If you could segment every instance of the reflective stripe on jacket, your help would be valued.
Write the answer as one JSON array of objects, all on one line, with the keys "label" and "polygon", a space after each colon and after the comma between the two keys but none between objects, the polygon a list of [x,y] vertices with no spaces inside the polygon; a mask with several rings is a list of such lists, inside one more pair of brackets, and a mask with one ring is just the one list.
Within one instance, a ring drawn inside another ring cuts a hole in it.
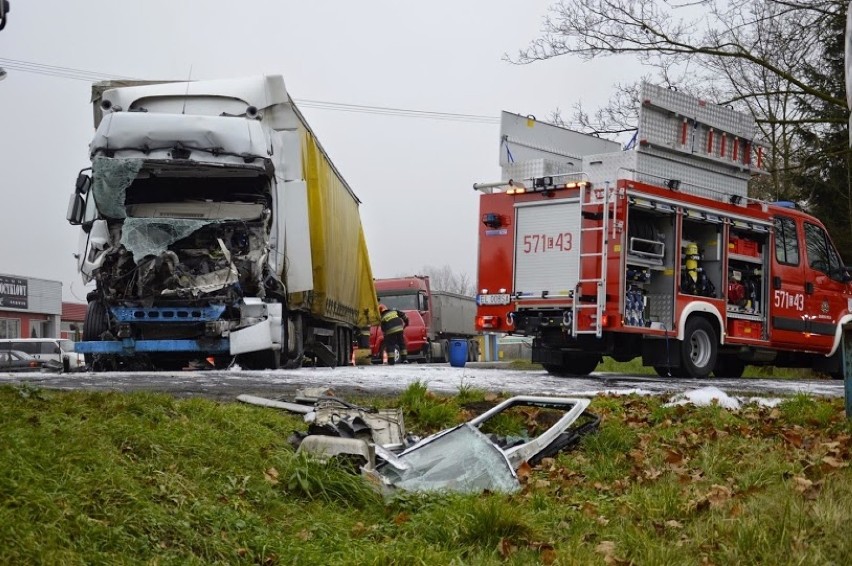
[{"label": "reflective stripe on jacket", "polygon": [[386,310],[381,317],[381,324],[382,332],[386,335],[401,332],[404,330],[405,324],[400,312],[396,310]]}]

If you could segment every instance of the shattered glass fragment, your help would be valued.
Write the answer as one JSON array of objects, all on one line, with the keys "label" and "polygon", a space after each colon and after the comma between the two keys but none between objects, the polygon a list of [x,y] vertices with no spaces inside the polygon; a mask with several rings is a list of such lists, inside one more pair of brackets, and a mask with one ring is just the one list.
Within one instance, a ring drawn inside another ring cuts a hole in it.
[{"label": "shattered glass fragment", "polygon": [[147,255],[159,256],[172,244],[188,236],[194,232],[208,225],[216,223],[208,220],[151,218],[126,218],[123,225],[120,243],[124,245],[127,250],[132,253],[135,261],[137,262]]},{"label": "shattered glass fragment", "polygon": [[127,188],[132,184],[143,165],[144,159],[116,159],[99,156],[93,160],[92,175],[93,183],[92,188],[95,201],[101,214],[108,218],[121,219],[126,217],[125,201]]},{"label": "shattered glass fragment", "polygon": [[513,492],[521,488],[516,475],[503,452],[475,427],[466,423],[420,443],[398,457],[409,469],[401,469],[388,465],[382,466],[378,471],[385,481],[398,488],[413,491],[449,491],[463,493],[478,493],[486,490],[497,492]]}]

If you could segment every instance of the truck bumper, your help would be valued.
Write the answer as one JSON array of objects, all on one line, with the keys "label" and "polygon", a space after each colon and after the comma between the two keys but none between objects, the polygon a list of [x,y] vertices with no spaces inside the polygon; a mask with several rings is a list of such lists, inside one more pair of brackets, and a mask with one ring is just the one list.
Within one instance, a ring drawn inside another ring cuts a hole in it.
[{"label": "truck bumper", "polygon": [[188,353],[195,352],[209,354],[224,354],[230,352],[229,340],[223,339],[175,340],[135,340],[131,338],[115,341],[92,341],[76,342],[75,351],[79,353],[92,354],[107,354],[131,356],[137,353],[169,352],[174,353],[186,352]]}]

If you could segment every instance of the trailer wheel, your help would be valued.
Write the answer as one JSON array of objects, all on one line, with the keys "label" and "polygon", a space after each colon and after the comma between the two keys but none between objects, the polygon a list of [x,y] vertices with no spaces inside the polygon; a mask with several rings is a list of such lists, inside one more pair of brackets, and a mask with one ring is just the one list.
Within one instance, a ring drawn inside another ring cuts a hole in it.
[{"label": "trailer wheel", "polygon": [[542,364],[544,368],[549,374],[559,377],[585,376],[592,372],[597,366],[601,360],[600,355],[595,354],[593,355],[582,355],[572,356],[567,364]]},{"label": "trailer wheel", "polygon": [[693,316],[687,320],[684,335],[684,339],[681,343],[681,357],[682,361],[681,368],[684,377],[701,378],[709,376],[716,364],[718,341],[714,328],[707,319],[697,316]]},{"label": "trailer wheel", "polygon": [[736,378],[742,377],[746,364],[744,361],[732,356],[718,356],[713,370],[713,374],[715,377]]}]

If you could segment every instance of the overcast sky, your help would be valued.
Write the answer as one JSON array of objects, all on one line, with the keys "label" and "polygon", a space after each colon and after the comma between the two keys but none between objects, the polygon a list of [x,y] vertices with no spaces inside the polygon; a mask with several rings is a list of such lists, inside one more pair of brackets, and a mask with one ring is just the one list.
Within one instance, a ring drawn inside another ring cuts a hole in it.
[{"label": "overcast sky", "polygon": [[566,57],[521,67],[502,61],[503,53],[514,53],[538,35],[549,0],[385,1],[202,1],[12,0],[8,23],[0,35],[0,64],[9,74],[0,84],[0,273],[61,280],[65,300],[85,301],[85,292],[74,265],[79,230],[65,222],[66,205],[78,171],[88,165],[88,144],[93,134],[90,81],[21,71],[12,60],[116,76],[150,79],[209,79],[280,73],[293,99],[494,117],[492,121],[446,120],[324,109],[306,104],[300,107],[326,150],[361,200],[361,216],[376,278],[418,273],[425,265],[446,266],[475,278],[478,196],[471,184],[498,180],[499,113],[503,110],[545,118],[557,106],[566,114],[577,100],[590,109],[609,98],[614,83],[635,81],[641,73],[637,66],[614,59],[586,63]]}]

